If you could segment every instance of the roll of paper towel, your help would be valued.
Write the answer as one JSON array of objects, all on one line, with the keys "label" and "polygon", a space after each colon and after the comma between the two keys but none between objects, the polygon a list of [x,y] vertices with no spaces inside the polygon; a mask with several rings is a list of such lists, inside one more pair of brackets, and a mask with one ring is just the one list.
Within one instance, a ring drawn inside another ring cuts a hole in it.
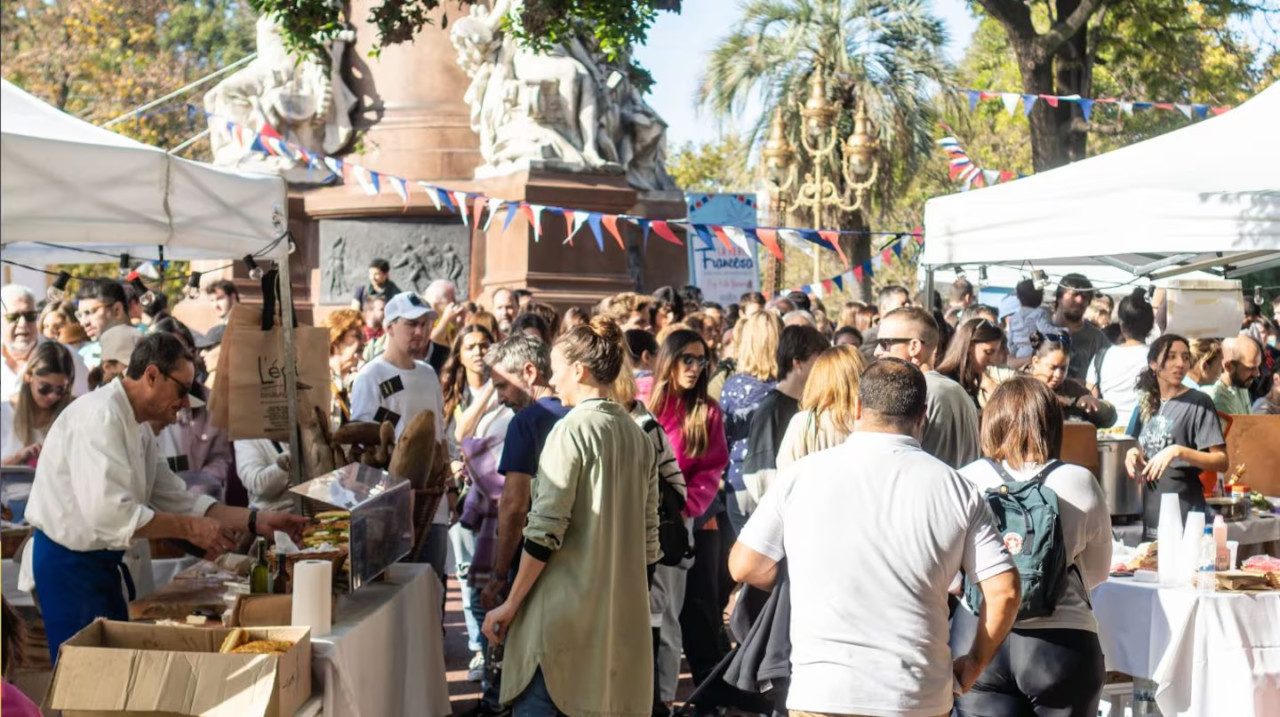
[{"label": "roll of paper towel", "polygon": [[296,627],[301,626],[310,627],[312,638],[326,635],[330,632],[332,609],[332,562],[317,560],[298,561],[294,566],[293,581],[292,612],[291,624]]}]

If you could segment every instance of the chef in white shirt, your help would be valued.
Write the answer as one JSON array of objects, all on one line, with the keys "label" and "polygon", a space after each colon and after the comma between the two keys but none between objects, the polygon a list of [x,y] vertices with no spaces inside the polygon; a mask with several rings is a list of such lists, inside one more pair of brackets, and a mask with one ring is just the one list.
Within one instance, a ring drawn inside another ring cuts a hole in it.
[{"label": "chef in white shirt", "polygon": [[[415,349],[421,347],[428,340],[435,311],[414,292],[401,292],[387,301],[384,311],[384,325],[387,337],[384,352],[364,365],[356,376],[351,391],[351,417],[353,421],[392,422],[395,426],[395,437],[397,441],[405,427],[420,413],[427,410],[434,411],[437,438],[445,435],[442,388],[435,371],[426,363],[412,358]],[[443,575],[448,546],[447,535],[449,516],[447,501],[441,500],[430,532],[417,559],[431,564],[439,575]]]},{"label": "chef in white shirt", "polygon": [[176,421],[180,410],[204,403],[192,395],[196,369],[192,357],[176,336],[158,332],[139,340],[124,376],[73,402],[50,427],[31,491],[26,518],[34,528],[29,561],[24,559],[22,589],[30,590],[34,585],[47,631],[51,658],[56,660],[60,645],[96,618],[129,620],[125,589],[133,597],[132,577],[122,558],[134,539],[170,538],[188,541],[214,557],[233,549],[244,532],[270,537],[278,530],[298,536],[308,519],[282,512],[261,512],[219,504],[212,497],[189,494],[183,481],[169,469],[155,439],[155,432]]}]

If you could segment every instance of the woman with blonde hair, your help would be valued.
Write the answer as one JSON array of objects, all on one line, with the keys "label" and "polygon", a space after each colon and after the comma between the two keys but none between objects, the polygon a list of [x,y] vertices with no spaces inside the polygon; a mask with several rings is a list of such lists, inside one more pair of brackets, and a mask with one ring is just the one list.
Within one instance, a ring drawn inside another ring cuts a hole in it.
[{"label": "woman with blonde hair", "polygon": [[1183,384],[1190,388],[1210,387],[1216,384],[1224,369],[1223,362],[1224,355],[1221,342],[1215,339],[1195,339],[1190,341],[1191,359],[1192,363],[1183,380]]},{"label": "woman with blonde hair", "polygon": [[727,485],[728,509],[731,515],[737,514],[745,524],[745,512],[736,495],[746,490],[743,474],[747,441],[753,416],[760,403],[775,385],[778,370],[776,354],[783,326],[778,316],[770,311],[762,311],[738,322],[735,330],[737,372],[726,381],[721,392],[720,403],[724,414],[726,439],[730,450],[730,461],[726,479]]},{"label": "woman with blonde hair", "polygon": [[801,412],[794,416],[788,425],[778,453],[777,468],[780,472],[804,456],[839,445],[853,432],[855,416],[854,408],[859,386],[859,379],[867,364],[859,349],[852,346],[836,346],[825,351],[817,358],[806,385],[801,401]]},{"label": "woman with blonde hair", "polygon": [[330,334],[330,366],[332,399],[330,415],[333,428],[337,428],[350,421],[350,389],[360,365],[364,344],[364,321],[360,312],[350,309],[340,309],[326,316],[324,323]]}]

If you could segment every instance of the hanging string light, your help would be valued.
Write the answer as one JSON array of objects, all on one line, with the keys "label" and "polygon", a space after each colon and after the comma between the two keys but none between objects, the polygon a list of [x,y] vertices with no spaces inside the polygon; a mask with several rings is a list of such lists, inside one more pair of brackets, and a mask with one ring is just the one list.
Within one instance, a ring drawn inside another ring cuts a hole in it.
[{"label": "hanging string light", "polygon": [[200,272],[192,271],[187,283],[186,290],[186,296],[191,299],[199,299],[201,290],[200,286],[202,274]]},{"label": "hanging string light", "polygon": [[125,253],[120,255],[118,271],[118,278],[123,281],[127,279],[131,271],[129,254]]},{"label": "hanging string light", "polygon": [[149,307],[156,302],[156,294],[148,289],[140,277],[135,273],[130,275],[129,284],[134,288],[137,293],[139,302],[144,308]]},{"label": "hanging string light", "polygon": [[248,274],[251,280],[257,281],[261,280],[264,274],[263,270],[258,265],[256,261],[252,255],[246,255],[243,260],[249,271]]},{"label": "hanging string light", "polygon": [[53,283],[47,290],[47,296],[50,301],[60,301],[66,298],[66,289],[72,275],[65,271],[59,271]]}]

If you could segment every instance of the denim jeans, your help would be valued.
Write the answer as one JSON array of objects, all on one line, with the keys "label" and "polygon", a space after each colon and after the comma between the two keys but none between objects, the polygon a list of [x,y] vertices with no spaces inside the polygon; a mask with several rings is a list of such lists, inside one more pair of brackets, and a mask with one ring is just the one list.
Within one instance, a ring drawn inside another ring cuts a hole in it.
[{"label": "denim jeans", "polygon": [[556,707],[547,688],[540,666],[535,672],[529,684],[513,703],[512,717],[555,717],[562,714]]}]

